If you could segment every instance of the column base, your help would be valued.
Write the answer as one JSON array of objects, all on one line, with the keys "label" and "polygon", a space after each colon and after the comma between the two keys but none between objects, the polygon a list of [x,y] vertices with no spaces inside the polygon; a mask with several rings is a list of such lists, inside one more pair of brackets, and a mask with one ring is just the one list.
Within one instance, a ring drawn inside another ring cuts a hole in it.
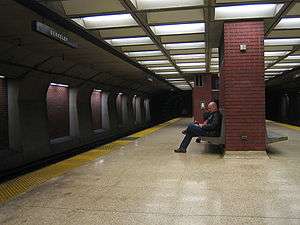
[{"label": "column base", "polygon": [[269,156],[268,156],[266,151],[225,151],[224,156],[223,158],[226,159],[269,159]]}]

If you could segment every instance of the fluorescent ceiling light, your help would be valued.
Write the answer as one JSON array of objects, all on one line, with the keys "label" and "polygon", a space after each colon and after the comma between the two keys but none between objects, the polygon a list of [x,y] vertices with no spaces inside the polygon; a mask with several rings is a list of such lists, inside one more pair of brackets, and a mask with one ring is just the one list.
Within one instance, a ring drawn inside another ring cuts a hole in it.
[{"label": "fluorescent ceiling light", "polygon": [[173,70],[171,69],[175,70],[175,68],[173,67],[150,67],[147,69],[154,70]]},{"label": "fluorescent ceiling light", "polygon": [[218,20],[236,19],[253,18],[264,18],[273,17],[276,15],[283,5],[284,4],[247,4],[249,5],[232,6],[216,7],[215,10],[215,19]]},{"label": "fluorescent ceiling light", "polygon": [[80,18],[76,18],[72,19],[73,21],[86,28],[87,29],[96,29],[107,28],[120,27],[137,26],[136,22],[130,14],[115,14],[117,15],[112,15],[92,16]]},{"label": "fluorescent ceiling light", "polygon": [[204,5],[204,0],[186,0],[182,1],[176,0],[130,0],[135,6],[138,10],[154,9],[171,8],[183,7],[200,6]]},{"label": "fluorescent ceiling light", "polygon": [[176,64],[180,67],[187,67],[200,66],[204,66],[207,64],[204,62],[197,62],[195,63],[178,63]]},{"label": "fluorescent ceiling light", "polygon": [[219,58],[211,58],[211,62],[219,62]]},{"label": "fluorescent ceiling light", "polygon": [[102,92],[102,90],[98,89],[94,89],[95,92]]},{"label": "fluorescent ceiling light", "polygon": [[290,52],[286,51],[276,51],[272,52],[265,52],[264,55],[266,57],[275,57],[273,56],[277,57],[286,55]]},{"label": "fluorescent ceiling light", "polygon": [[176,59],[201,59],[206,57],[206,55],[204,54],[185,54],[181,55],[172,55],[171,58]]},{"label": "fluorescent ceiling light", "polygon": [[175,72],[169,71],[171,72],[156,72],[156,74],[161,75],[165,75],[176,74],[180,74],[178,72],[174,71]]},{"label": "fluorescent ceiling light", "polygon": [[183,78],[168,78],[165,80],[170,81],[180,81],[178,80],[182,81],[185,81],[185,79]]},{"label": "fluorescent ceiling light", "polygon": [[188,43],[176,43],[168,44],[164,44],[164,46],[167,50],[171,50],[188,49],[205,48],[205,42],[192,42]]},{"label": "fluorescent ceiling light", "polygon": [[211,68],[218,69],[219,67],[219,65],[210,65]]},{"label": "fluorescent ceiling light", "polygon": [[269,68],[271,69],[267,69],[266,72],[281,72],[291,70],[294,68]]},{"label": "fluorescent ceiling light", "polygon": [[122,38],[110,39],[104,40],[108,43],[113,46],[123,46],[134,45],[138,45],[153,44],[152,40],[148,37],[136,37],[132,38]]},{"label": "fluorescent ceiling light", "polygon": [[296,29],[300,28],[300,18],[282,18],[275,28],[276,29]]},{"label": "fluorescent ceiling light", "polygon": [[300,66],[300,63],[278,63],[274,65],[272,66],[274,67],[293,67]]},{"label": "fluorescent ceiling light", "polygon": [[276,62],[275,60],[271,61],[267,60],[266,59],[265,64],[268,64]]},{"label": "fluorescent ceiling light", "polygon": [[5,76],[0,75],[0,79],[5,79]]},{"label": "fluorescent ceiling light", "polygon": [[140,57],[153,56],[157,56],[162,55],[164,54],[160,51],[138,51],[136,52],[127,52],[123,53],[130,57]]},{"label": "fluorescent ceiling light", "polygon": [[193,72],[206,71],[206,69],[204,68],[199,68],[195,69],[183,69],[180,71],[185,72]]},{"label": "fluorescent ceiling light", "polygon": [[63,84],[54,83],[50,83],[51,86],[66,87],[69,87],[69,85]]},{"label": "fluorescent ceiling light", "polygon": [[186,81],[168,81],[173,84],[178,84],[176,85],[181,84],[186,84]]},{"label": "fluorescent ceiling light", "polygon": [[137,62],[143,65],[148,65],[163,64],[167,64],[171,63],[167,60],[151,60],[147,61],[139,61]]},{"label": "fluorescent ceiling light", "polygon": [[265,75],[275,75],[282,74],[282,72],[266,72]]},{"label": "fluorescent ceiling light", "polygon": [[150,26],[153,32],[157,35],[166,35],[183,34],[202,33],[206,32],[205,31],[205,23],[191,23],[187,24],[182,24],[164,25]]},{"label": "fluorescent ceiling light", "polygon": [[286,58],[284,59],[289,60],[296,60],[300,59],[300,55],[291,55]]},{"label": "fluorescent ceiling light", "polygon": [[268,39],[264,40],[265,47],[266,46],[283,45],[299,45],[300,43],[300,38],[285,38],[283,39]]}]

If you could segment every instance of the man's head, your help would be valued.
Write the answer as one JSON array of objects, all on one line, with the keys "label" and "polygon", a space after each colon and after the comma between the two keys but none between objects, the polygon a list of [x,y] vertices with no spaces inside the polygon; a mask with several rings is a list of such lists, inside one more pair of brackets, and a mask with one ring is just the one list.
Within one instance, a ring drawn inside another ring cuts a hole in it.
[{"label": "man's head", "polygon": [[208,110],[209,112],[213,112],[218,111],[218,108],[216,103],[214,102],[210,102],[208,105]]}]

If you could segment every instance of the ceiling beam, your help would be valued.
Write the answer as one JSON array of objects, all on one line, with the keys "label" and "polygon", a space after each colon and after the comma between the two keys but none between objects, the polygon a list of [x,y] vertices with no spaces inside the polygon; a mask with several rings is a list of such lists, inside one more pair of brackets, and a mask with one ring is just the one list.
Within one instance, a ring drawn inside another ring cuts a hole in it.
[{"label": "ceiling beam", "polygon": [[[119,0],[120,2],[123,6],[131,15],[139,25],[150,38],[157,46],[166,57],[171,63],[174,67],[179,73],[180,75],[184,76],[181,71],[179,67],[177,66],[175,62],[171,57],[168,51],[164,48],[163,44],[158,36],[153,33],[155,32],[153,32],[148,24],[146,14],[138,11],[134,5],[130,0]],[[191,85],[186,78],[185,79],[186,81],[192,89],[192,87]]]},{"label": "ceiling beam", "polygon": [[265,36],[268,36],[280,21],[288,12],[295,4],[296,2],[295,0],[291,0],[289,1],[284,3],[283,7],[280,10],[277,14],[272,20],[269,25],[266,25],[265,30]]}]

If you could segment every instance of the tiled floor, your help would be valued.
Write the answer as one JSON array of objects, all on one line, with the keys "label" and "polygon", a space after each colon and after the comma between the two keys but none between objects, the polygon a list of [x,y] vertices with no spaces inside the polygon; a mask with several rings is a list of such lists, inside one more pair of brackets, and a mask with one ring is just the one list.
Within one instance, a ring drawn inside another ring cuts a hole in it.
[{"label": "tiled floor", "polygon": [[141,224],[173,224],[238,225],[249,224],[300,225],[300,148],[300,132],[269,123],[269,127],[273,130],[289,136],[289,141],[275,144],[270,149],[270,159],[223,159],[219,153],[205,144],[192,143],[186,154],[177,154],[173,152],[183,137],[180,132],[190,120],[184,119],[123,147],[82,167],[75,169],[60,177],[53,179],[0,207],[0,224],[110,224],[114,225]]}]

